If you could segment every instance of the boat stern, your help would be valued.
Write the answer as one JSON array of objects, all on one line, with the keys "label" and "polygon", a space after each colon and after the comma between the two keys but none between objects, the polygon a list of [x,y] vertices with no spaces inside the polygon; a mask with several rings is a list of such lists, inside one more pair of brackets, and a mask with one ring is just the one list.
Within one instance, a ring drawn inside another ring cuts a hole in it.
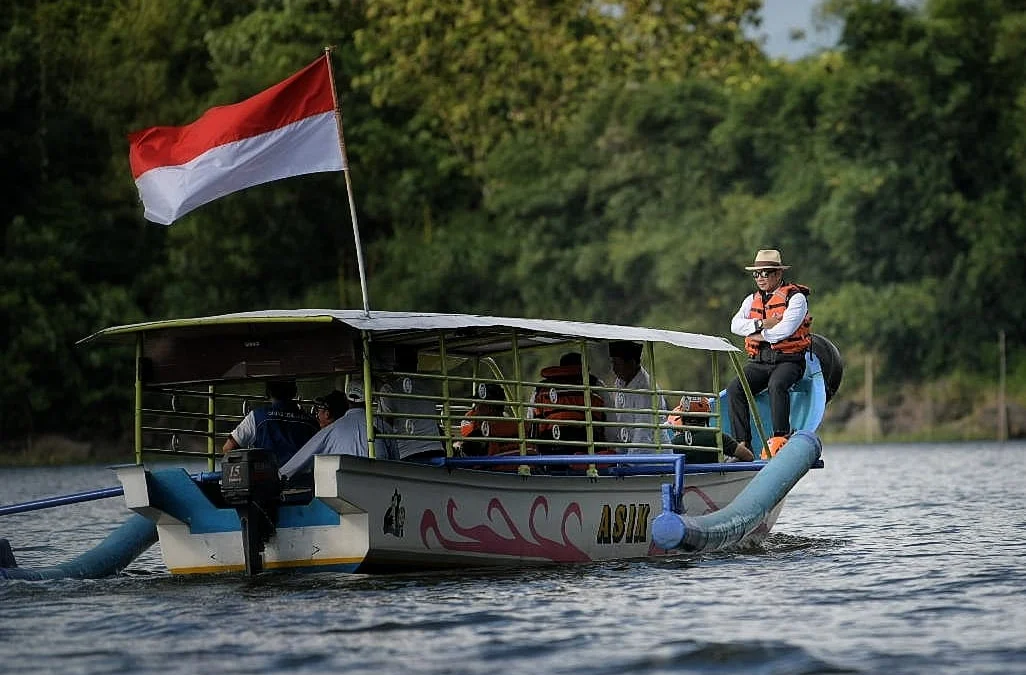
[{"label": "boat stern", "polygon": [[[124,488],[127,507],[156,524],[163,562],[172,574],[211,574],[243,571],[247,569],[241,520],[238,511],[221,500],[219,481],[194,478],[183,469],[148,470],[141,465],[117,468],[117,475]],[[276,526],[263,547],[262,569],[301,569],[309,571],[354,571],[367,555],[367,514],[349,513],[343,516],[315,497],[306,504],[282,504],[277,508]]]}]

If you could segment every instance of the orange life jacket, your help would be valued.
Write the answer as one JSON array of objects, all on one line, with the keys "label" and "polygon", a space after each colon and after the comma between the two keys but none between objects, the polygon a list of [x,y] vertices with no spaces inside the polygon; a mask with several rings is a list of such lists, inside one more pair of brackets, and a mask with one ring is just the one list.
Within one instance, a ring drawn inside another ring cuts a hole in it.
[{"label": "orange life jacket", "polygon": [[[811,293],[808,287],[792,283],[786,283],[772,291],[767,302],[763,302],[763,294],[759,291],[755,291],[748,319],[765,319],[771,317],[782,317],[787,307],[787,303],[794,294],[801,293],[807,296]],[[811,328],[812,316],[808,312],[804,319],[797,329],[791,335],[776,343],[768,346],[779,352],[789,354],[799,354],[811,347]],[[745,348],[749,355],[753,357],[757,356],[761,345],[768,344],[748,336],[745,340]]]},{"label": "orange life jacket", "polygon": [[[460,428],[461,441],[466,455],[478,456],[485,454],[489,456],[519,453],[519,441],[490,441],[488,437],[509,438],[516,438],[518,434],[518,427],[516,421],[478,420],[472,418],[480,414],[475,407],[466,413],[466,417],[461,421]],[[486,453],[466,453],[466,448],[477,443],[485,443]]]},{"label": "orange life jacket", "polygon": [[[587,419],[585,409],[571,410],[551,407],[555,405],[586,406],[585,392],[581,389],[562,389],[557,385],[564,384],[582,385],[582,368],[579,364],[567,366],[552,366],[542,369],[543,384],[537,388],[532,401],[534,422],[530,425],[530,434],[532,438],[546,438],[556,440],[586,440],[586,427],[580,424],[569,424],[559,425],[559,421],[573,421],[582,422]],[[597,393],[592,392],[591,397],[591,407],[600,408],[604,406],[603,398]],[[600,410],[592,410],[592,421],[606,421],[606,414]],[[540,448],[545,450],[551,446]]]}]

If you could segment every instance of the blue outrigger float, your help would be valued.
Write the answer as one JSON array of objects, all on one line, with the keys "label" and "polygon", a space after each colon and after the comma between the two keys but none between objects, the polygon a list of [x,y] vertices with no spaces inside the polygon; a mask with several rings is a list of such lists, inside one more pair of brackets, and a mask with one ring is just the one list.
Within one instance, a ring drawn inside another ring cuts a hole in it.
[{"label": "blue outrigger float", "polygon": [[[723,455],[721,367],[739,373],[742,352],[724,338],[676,331],[603,324],[466,315],[345,310],[286,310],[242,313],[111,327],[82,340],[84,344],[126,342],[135,345],[135,464],[116,468],[121,487],[86,494],[80,500],[122,494],[135,516],[98,547],[74,561],[44,569],[0,568],[0,578],[101,577],[119,572],[156,540],[170,574],[257,573],[266,570],[385,572],[635,559],[760,542],[771,531],[789,490],[810,468],[822,466],[817,431],[828,399],[839,383],[842,365],[834,346],[818,335],[807,358],[805,377],[792,390],[792,437],[772,461],[731,462]],[[305,400],[353,382],[363,387],[368,456],[319,455],[314,458],[312,485],[284,485],[259,449],[236,450],[218,472],[222,440],[261,398],[261,385],[281,378],[295,379]],[[673,349],[704,353],[711,361],[709,390],[664,388],[624,389],[602,383],[610,342],[629,341],[643,345],[643,362],[654,384],[664,378],[659,366]],[[477,416],[483,440],[515,449],[497,457],[460,457],[461,423],[489,386],[503,387],[502,414]],[[442,456],[422,462],[375,456],[376,442],[432,442]],[[581,355],[579,383],[553,383],[531,375],[569,350]],[[703,397],[711,404],[700,423],[669,424],[670,407],[683,397]],[[712,427],[716,444],[698,447],[675,444],[676,431],[707,431]],[[751,400],[754,440],[765,442],[766,394]],[[562,412],[543,438],[539,433],[538,403],[547,393],[546,410]],[[74,501],[74,496],[0,508],[0,515]],[[401,366],[398,352],[416,353],[415,367]],[[686,462],[686,455],[698,451],[716,461]],[[183,459],[181,468],[165,468],[169,457]],[[626,406],[624,395],[649,404]],[[147,456],[160,458],[160,467],[145,464]],[[632,431],[647,431],[642,442]]]}]

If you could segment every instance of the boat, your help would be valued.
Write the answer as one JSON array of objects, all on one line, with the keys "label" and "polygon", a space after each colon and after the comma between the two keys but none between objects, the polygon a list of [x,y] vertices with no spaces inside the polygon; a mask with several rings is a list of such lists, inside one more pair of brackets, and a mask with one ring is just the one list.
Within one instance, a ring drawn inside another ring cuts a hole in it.
[{"label": "boat", "polygon": [[[724,402],[720,371],[739,372],[743,352],[722,337],[653,328],[567,321],[454,314],[312,309],[250,312],[113,326],[82,339],[82,346],[123,344],[135,347],[134,420],[135,462],[115,469],[127,507],[137,515],[105,543],[106,552],[40,572],[7,566],[0,578],[113,575],[155,539],[164,564],[172,576],[275,571],[379,573],[629,560],[758,544],[771,532],[789,490],[810,469],[823,467],[817,429],[842,368],[836,348],[821,336],[807,356],[805,375],[792,392],[792,437],[771,461],[733,462],[723,454]],[[247,412],[261,403],[264,383],[284,379],[296,381],[304,401],[331,389],[361,386],[368,441],[365,455],[316,455],[307,482],[280,481],[276,464],[262,448],[240,448],[221,459],[222,441]],[[611,343],[640,344],[651,385],[630,390],[602,382]],[[493,395],[501,386],[501,412],[476,417],[483,440],[514,450],[490,456],[461,456],[461,429],[474,405]],[[708,360],[711,386],[686,389],[665,387],[664,364],[681,358]],[[536,374],[567,352],[580,355],[580,379],[556,385]],[[716,442],[700,449],[715,455],[715,462],[687,462],[692,446],[675,444],[676,432],[713,429]],[[378,456],[379,444],[413,441],[432,443],[439,451],[426,459]],[[711,404],[701,420],[673,425],[666,421],[678,399],[701,396]],[[764,438],[765,401],[751,402],[756,439]],[[540,434],[539,400],[562,414]],[[415,353],[413,365],[398,355]]]}]

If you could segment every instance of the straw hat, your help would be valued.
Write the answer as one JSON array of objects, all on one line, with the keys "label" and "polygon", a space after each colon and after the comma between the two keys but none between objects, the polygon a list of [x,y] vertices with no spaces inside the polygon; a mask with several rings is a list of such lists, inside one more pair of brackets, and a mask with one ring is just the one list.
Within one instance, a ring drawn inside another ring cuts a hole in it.
[{"label": "straw hat", "polygon": [[774,249],[768,249],[764,250],[759,250],[756,255],[753,265],[744,268],[750,271],[760,269],[790,269],[791,266],[783,264],[780,252]]}]

